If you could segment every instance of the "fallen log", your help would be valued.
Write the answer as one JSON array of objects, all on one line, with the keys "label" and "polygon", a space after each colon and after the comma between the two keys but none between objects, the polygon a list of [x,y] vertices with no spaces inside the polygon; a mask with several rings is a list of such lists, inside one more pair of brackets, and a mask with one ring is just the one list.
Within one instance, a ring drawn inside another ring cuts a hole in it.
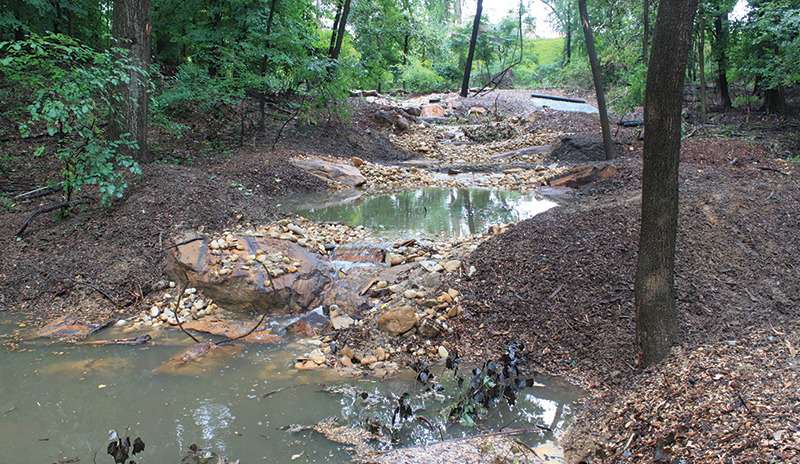
[{"label": "fallen log", "polygon": [[586,100],[578,99],[574,99],[563,97],[544,95],[536,94],[532,94],[531,97],[534,98],[547,99],[556,101],[560,101],[574,103],[586,103]]},{"label": "fallen log", "polygon": [[93,341],[78,343],[84,345],[103,346],[114,345],[132,345],[143,344],[148,342],[153,338],[148,334],[146,334],[141,336],[128,338],[105,340]]}]

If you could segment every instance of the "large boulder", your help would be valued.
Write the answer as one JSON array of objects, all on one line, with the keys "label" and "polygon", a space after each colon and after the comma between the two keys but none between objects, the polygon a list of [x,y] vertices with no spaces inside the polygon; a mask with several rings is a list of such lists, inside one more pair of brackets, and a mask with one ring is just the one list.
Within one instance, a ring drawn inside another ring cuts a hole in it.
[{"label": "large boulder", "polygon": [[384,313],[377,321],[379,329],[388,333],[396,335],[402,334],[414,328],[418,320],[414,310],[410,305],[391,308]]},{"label": "large boulder", "polygon": [[319,306],[333,279],[333,269],[330,263],[292,241],[249,236],[234,238],[224,243],[206,238],[181,245],[172,249],[172,253],[168,256],[167,275],[184,286],[197,288],[219,305],[228,310],[280,314],[301,313]]},{"label": "large boulder", "polygon": [[600,167],[586,165],[574,168],[567,172],[551,178],[548,182],[551,187],[565,187],[576,188],[597,181],[606,180],[615,176],[617,172],[617,168],[612,165],[604,165]]},{"label": "large boulder", "polygon": [[366,184],[366,179],[357,168],[353,166],[340,161],[326,158],[292,158],[291,163],[310,174],[320,178],[329,182],[335,181],[349,187],[358,187]]}]

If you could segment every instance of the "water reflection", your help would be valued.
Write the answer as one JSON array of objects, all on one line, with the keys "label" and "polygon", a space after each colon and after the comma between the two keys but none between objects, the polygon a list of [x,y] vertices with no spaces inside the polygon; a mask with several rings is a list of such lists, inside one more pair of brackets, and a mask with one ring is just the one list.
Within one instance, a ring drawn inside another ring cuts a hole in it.
[{"label": "water reflection", "polygon": [[498,190],[472,189],[421,189],[368,198],[359,197],[347,203],[331,204],[327,202],[318,202],[308,197],[295,199],[290,203],[284,201],[283,208],[312,220],[336,222],[341,221],[353,226],[362,225],[378,231],[401,232],[408,237],[437,235],[447,237],[461,237],[478,233],[485,233],[493,224],[501,225],[526,219],[557,205],[553,202],[532,194],[525,195]]}]

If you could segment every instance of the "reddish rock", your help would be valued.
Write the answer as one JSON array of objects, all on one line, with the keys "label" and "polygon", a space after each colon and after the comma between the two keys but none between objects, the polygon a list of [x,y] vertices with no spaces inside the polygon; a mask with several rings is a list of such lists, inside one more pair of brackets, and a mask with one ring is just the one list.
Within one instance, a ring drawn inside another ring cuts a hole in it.
[{"label": "reddish rock", "polygon": [[337,160],[322,158],[311,158],[305,159],[295,158],[290,161],[295,166],[315,176],[327,181],[335,181],[340,183],[349,187],[358,187],[365,184],[366,180],[357,168]]},{"label": "reddish rock", "polygon": [[37,332],[37,336],[51,338],[83,338],[91,334],[98,326],[89,324],[79,320],[72,316],[67,315],[59,318],[51,322]]},{"label": "reddish rock", "polygon": [[253,330],[258,321],[225,321],[216,317],[210,318],[208,317],[203,319],[189,321],[183,324],[183,327],[188,330],[192,330],[233,339],[248,334],[248,335],[242,338],[236,339],[239,341],[253,343],[267,343],[271,344],[283,341],[282,337],[271,333],[269,328],[262,325]]},{"label": "reddish rock", "polygon": [[[168,257],[167,275],[184,286],[195,287],[223,308],[235,311],[283,314],[304,312],[321,305],[323,297],[332,282],[333,269],[330,263],[292,241],[242,236],[238,241],[244,245],[242,250],[227,250],[225,254],[237,254],[240,258],[234,263],[231,273],[220,276],[220,255],[212,253],[208,248],[209,240],[196,241],[174,248]],[[258,250],[265,250],[266,254],[280,253],[291,261],[300,263],[297,272],[287,273],[270,279],[260,264],[247,266],[245,259],[247,255],[256,255]]]},{"label": "reddish rock", "polygon": [[551,187],[565,187],[576,188],[600,180],[605,180],[611,178],[616,174],[617,170],[613,165],[605,165],[599,168],[588,165],[574,168],[567,172],[552,178],[548,182]]},{"label": "reddish rock", "polygon": [[444,109],[441,105],[437,104],[429,104],[425,105],[422,105],[420,109],[420,118],[439,118],[444,117]]}]

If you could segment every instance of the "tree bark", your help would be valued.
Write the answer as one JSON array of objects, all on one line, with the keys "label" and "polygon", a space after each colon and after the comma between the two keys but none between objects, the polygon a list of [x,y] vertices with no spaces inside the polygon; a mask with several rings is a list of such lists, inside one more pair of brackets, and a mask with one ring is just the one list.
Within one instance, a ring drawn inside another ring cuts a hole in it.
[{"label": "tree bark", "polygon": [[678,334],[678,326],[674,285],[674,263],[678,216],[678,171],[681,142],[681,116],[684,78],[697,0],[661,0],[658,9],[646,86],[645,126],[647,131],[644,147],[642,189],[642,219],[635,282],[636,329],[639,361],[640,365],[648,365],[659,361],[667,355]]},{"label": "tree bark", "polygon": [[[275,10],[277,6],[277,0],[271,0],[270,9],[265,31],[265,35],[267,38],[264,45],[264,54],[262,58],[261,69],[260,69],[262,78],[266,76],[266,73],[268,61],[267,51],[271,48],[272,45],[269,39],[274,18]],[[265,109],[266,97],[265,92],[261,91],[259,95],[259,119],[258,128],[259,132],[263,132],[265,129]]]},{"label": "tree bark", "polygon": [[337,31],[336,43],[332,55],[331,53],[331,58],[337,61],[340,54],[344,35],[351,4],[351,0],[345,0],[344,3]]},{"label": "tree bark", "polygon": [[131,64],[135,69],[130,72],[130,80],[128,84],[122,84],[121,89],[123,100],[122,106],[114,109],[121,124],[110,124],[110,138],[118,141],[122,134],[129,133],[139,146],[131,151],[120,147],[140,163],[152,161],[147,142],[148,114],[148,78],[146,74],[149,70],[151,51],[151,0],[115,0],[113,6],[112,33],[118,47],[130,50]]},{"label": "tree bark", "polygon": [[645,66],[649,65],[648,64],[648,55],[649,33],[649,0],[643,0],[643,29],[642,52],[642,60]]},{"label": "tree bark", "polygon": [[465,70],[460,95],[463,97],[468,97],[470,75],[471,73],[475,50],[482,12],[483,0],[477,0],[477,9],[473,24],[473,28],[470,42],[470,46],[467,59],[465,66]]},{"label": "tree bark", "polygon": [[579,9],[582,23],[593,76],[601,124],[606,159],[610,160],[614,158],[614,152],[613,143],[610,133],[610,127],[605,100],[601,73],[594,44],[592,30],[588,18],[588,14],[586,4],[586,0],[579,0]]}]

